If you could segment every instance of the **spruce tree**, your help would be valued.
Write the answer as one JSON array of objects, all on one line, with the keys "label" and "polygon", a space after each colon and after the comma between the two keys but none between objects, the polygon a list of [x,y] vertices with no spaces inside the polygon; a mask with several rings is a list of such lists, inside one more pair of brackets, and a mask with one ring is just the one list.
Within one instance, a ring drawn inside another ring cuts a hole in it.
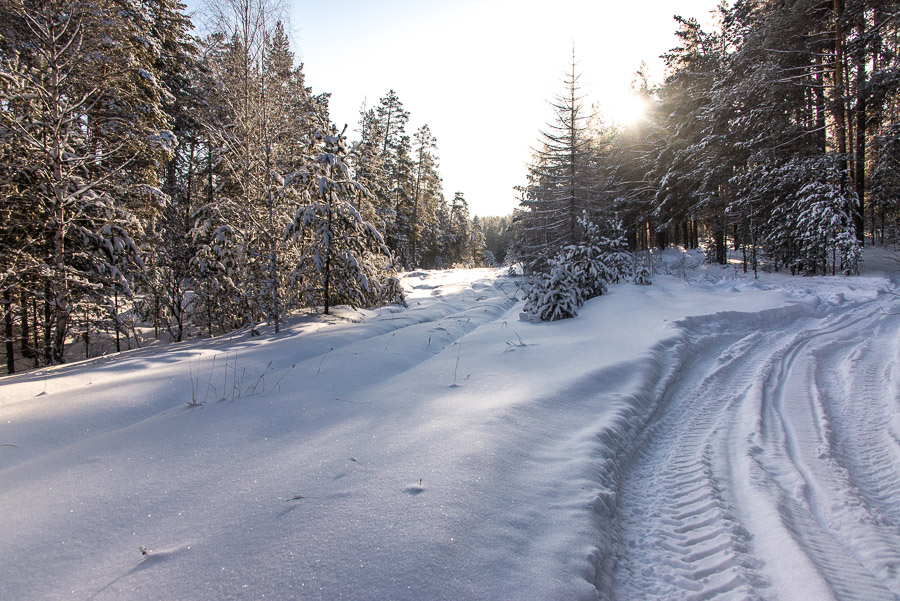
[{"label": "spruce tree", "polygon": [[427,232],[433,228],[436,220],[436,208],[438,203],[443,202],[440,176],[438,172],[438,159],[435,153],[437,149],[437,141],[427,124],[419,128],[415,135],[415,162],[413,170],[414,187],[413,192],[410,226],[412,267],[422,265],[422,246],[421,241],[423,232]]},{"label": "spruce tree", "polygon": [[304,203],[285,227],[283,237],[300,245],[302,250],[293,274],[293,285],[301,290],[310,304],[322,306],[326,315],[335,304],[348,304],[352,306],[366,306],[402,300],[400,288],[391,268],[391,255],[382,236],[372,224],[364,220],[356,208],[355,197],[369,193],[353,177],[346,160],[348,149],[344,134],[332,126],[327,130],[318,132],[316,136],[318,153],[310,169],[296,174],[296,185],[301,186]]},{"label": "spruce tree", "polygon": [[524,210],[519,226],[520,256],[528,272],[539,271],[546,268],[548,259],[564,246],[578,241],[577,217],[586,209],[593,215],[599,210],[594,204],[596,185],[591,168],[591,137],[588,125],[590,115],[583,105],[584,97],[580,89],[574,56],[571,68],[564,81],[565,91],[554,99],[551,105],[557,117],[541,134],[541,145],[534,153],[533,162],[529,168],[528,183],[522,190],[521,206]]}]

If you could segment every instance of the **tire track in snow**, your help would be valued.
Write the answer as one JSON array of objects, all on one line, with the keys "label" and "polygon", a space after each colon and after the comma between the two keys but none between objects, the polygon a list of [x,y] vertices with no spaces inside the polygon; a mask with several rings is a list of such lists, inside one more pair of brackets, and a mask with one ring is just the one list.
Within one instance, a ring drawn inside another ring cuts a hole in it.
[{"label": "tire track in snow", "polygon": [[[791,317],[757,324],[753,318],[689,320],[682,323],[693,353],[662,397],[620,478],[616,519],[619,529],[618,563],[611,596],[617,599],[900,599],[900,532],[895,521],[900,491],[899,446],[890,431],[896,400],[890,392],[878,392],[879,374],[893,382],[897,350],[897,327],[885,325],[872,336],[873,325],[885,320],[873,303],[842,306],[817,319]],[[851,353],[855,353],[865,370],[849,369]],[[854,398],[847,387],[863,388]],[[839,384],[853,370],[851,383]]]},{"label": "tire track in snow", "polygon": [[705,335],[690,338],[694,358],[685,363],[677,381],[666,392],[660,402],[660,407],[638,444],[640,450],[625,470],[619,491],[619,521],[623,546],[613,597],[623,599],[692,599],[725,598],[760,599],[753,591],[763,585],[751,557],[746,554],[747,536],[735,515],[734,502],[729,490],[720,484],[721,475],[730,471],[723,463],[726,419],[734,401],[730,392],[747,386],[750,377],[741,371],[739,363],[747,351],[748,340],[732,335]]},{"label": "tire track in snow", "polygon": [[[845,405],[865,420],[856,426],[865,428],[873,425],[869,396],[832,395],[822,376],[823,353],[836,353],[840,364],[846,365],[845,347],[870,339],[872,322],[878,320],[880,311],[869,306],[861,306],[825,320],[817,329],[800,333],[778,355],[763,392],[763,422],[767,427],[762,436],[757,461],[769,476],[770,484],[792,500],[784,506],[783,520],[797,528],[797,541],[816,552],[808,554],[837,599],[900,599],[900,529],[888,524],[857,487],[851,474],[862,466],[871,465],[887,482],[897,477],[897,462],[873,463],[868,449],[857,449],[857,453],[839,457],[834,453],[835,434],[828,406]],[[864,436],[879,431],[870,429]]]},{"label": "tire track in snow", "polygon": [[[833,430],[831,437],[834,457],[848,469],[848,476],[870,508],[892,527],[900,529],[900,503],[895,502],[900,496],[900,470],[890,468],[900,464],[900,438],[891,423],[900,416],[900,390],[895,389],[900,365],[900,319],[880,324],[874,338],[833,345],[818,352],[819,363],[816,375],[822,395],[822,400]],[[841,399],[858,395],[872,403],[870,409],[864,412],[851,410]],[[860,457],[866,457],[867,461],[854,461]],[[884,342],[893,340],[893,345]]]}]

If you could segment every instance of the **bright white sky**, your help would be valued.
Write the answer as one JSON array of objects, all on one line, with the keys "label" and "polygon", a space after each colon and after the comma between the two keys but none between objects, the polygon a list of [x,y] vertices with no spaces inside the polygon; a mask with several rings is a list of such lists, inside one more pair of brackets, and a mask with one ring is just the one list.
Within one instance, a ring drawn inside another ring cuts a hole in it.
[{"label": "bright white sky", "polygon": [[[709,23],[718,0],[454,0],[445,3],[426,0],[331,0],[324,2],[287,1],[296,55],[303,62],[308,84],[317,92],[331,92],[331,118],[340,126],[348,122],[350,132],[356,129],[362,104],[372,107],[392,88],[410,113],[409,135],[426,122],[437,139],[445,194],[449,199],[456,190],[464,192],[473,215],[506,215],[516,207],[514,186],[525,183],[526,167],[543,126],[554,117],[546,102],[563,89],[562,79],[570,64],[573,41],[588,102],[597,102],[609,120],[628,117],[631,81],[643,60],[654,78],[662,77],[661,54],[676,45],[674,13]],[[188,0],[189,9],[197,6],[199,0]]]}]

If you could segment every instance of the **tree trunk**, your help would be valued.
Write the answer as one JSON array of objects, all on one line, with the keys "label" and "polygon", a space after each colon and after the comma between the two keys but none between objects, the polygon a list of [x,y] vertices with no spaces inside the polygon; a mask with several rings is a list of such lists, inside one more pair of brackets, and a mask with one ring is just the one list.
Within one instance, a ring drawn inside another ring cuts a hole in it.
[{"label": "tree trunk", "polygon": [[[866,53],[864,47],[856,53],[856,138],[855,165],[855,187],[857,199],[852,212],[852,217],[856,232],[857,240],[864,245],[865,174],[866,139],[867,119],[866,90]],[[863,13],[860,18],[860,31],[864,32],[866,28],[865,16]]]},{"label": "tree trunk", "polygon": [[825,58],[814,57],[814,67],[818,73],[813,76],[814,82],[815,114],[815,127],[817,143],[818,147],[823,154],[827,151],[826,118],[827,111],[825,94],[824,73],[823,75]]},{"label": "tree trunk", "polygon": [[[325,248],[326,256],[324,266],[324,313],[329,315],[330,300],[329,296],[330,292],[330,277],[331,255],[332,253],[331,246],[333,239],[329,238],[327,247]],[[330,203],[327,210],[327,220],[328,228],[329,236],[332,232],[333,214]]]},{"label": "tree trunk", "polygon": [[3,307],[5,330],[5,344],[7,371],[10,374],[15,373],[14,330],[12,300],[11,290],[7,288],[4,293],[2,303]]},{"label": "tree trunk", "polygon": [[29,318],[28,303],[28,298],[24,292],[20,296],[21,321],[20,326],[20,351],[23,358],[35,358],[35,350],[32,348],[30,339],[31,333],[31,328]]},{"label": "tree trunk", "polygon": [[114,289],[114,320],[116,347],[116,352],[119,353],[121,352],[120,338],[120,332],[119,301],[118,291]]},{"label": "tree trunk", "polygon": [[52,292],[55,329],[53,334],[50,357],[51,363],[63,363],[65,343],[70,311],[70,292],[68,286],[68,278],[65,272],[65,240],[66,228],[65,197],[69,182],[64,177],[62,172],[65,141],[60,138],[65,135],[65,128],[61,127],[63,119],[60,108],[64,98],[60,88],[62,78],[57,60],[62,58],[55,47],[50,54],[49,77],[48,87],[51,95],[50,110],[50,121],[54,127],[49,149],[51,158],[54,227],[53,242],[54,288]]},{"label": "tree trunk", "polygon": [[727,254],[726,235],[723,227],[717,227],[714,236],[716,259],[717,263],[723,265],[727,264]]},{"label": "tree trunk", "polygon": [[844,79],[844,50],[843,37],[844,37],[842,20],[844,11],[844,5],[843,0],[833,0],[833,7],[835,23],[835,51],[833,71],[834,88],[833,95],[833,106],[835,126],[835,135],[836,149],[842,158],[841,192],[845,192],[846,182],[846,177],[844,173],[846,169],[847,142],[846,131],[846,121]]},{"label": "tree trunk", "polygon": [[51,365],[53,361],[53,308],[50,302],[51,292],[50,281],[47,279],[44,292],[44,313],[43,317],[44,359],[45,365]]},{"label": "tree trunk", "polygon": [[33,353],[34,367],[36,368],[40,366],[40,343],[39,336],[40,334],[38,324],[40,323],[39,320],[38,306],[37,299],[33,297],[32,302],[33,344]]}]

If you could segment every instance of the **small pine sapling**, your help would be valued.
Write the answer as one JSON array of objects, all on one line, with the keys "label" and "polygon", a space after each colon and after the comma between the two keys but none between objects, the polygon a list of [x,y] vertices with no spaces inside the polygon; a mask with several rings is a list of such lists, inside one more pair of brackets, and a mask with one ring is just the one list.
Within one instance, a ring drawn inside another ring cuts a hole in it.
[{"label": "small pine sapling", "polygon": [[537,317],[543,321],[554,321],[577,316],[578,310],[584,302],[584,298],[574,278],[564,265],[554,260],[551,264],[551,273],[532,283],[525,300],[524,312]]},{"label": "small pine sapling", "polygon": [[634,269],[633,274],[633,283],[636,285],[650,285],[652,282],[650,276],[650,270],[646,266],[642,264],[638,264]]}]

